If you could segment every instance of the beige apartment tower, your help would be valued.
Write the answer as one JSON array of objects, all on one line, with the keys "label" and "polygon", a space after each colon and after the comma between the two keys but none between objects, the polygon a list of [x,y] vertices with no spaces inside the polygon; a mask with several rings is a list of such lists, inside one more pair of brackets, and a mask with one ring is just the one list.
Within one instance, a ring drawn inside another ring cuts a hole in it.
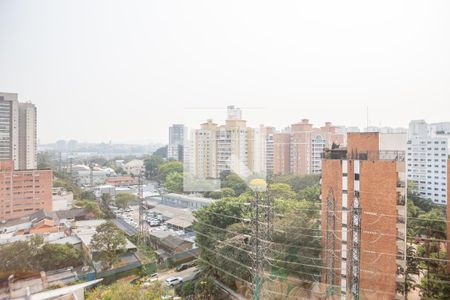
[{"label": "beige apartment tower", "polygon": [[14,165],[14,169],[19,170],[35,169],[37,166],[37,116],[35,104],[30,103],[22,103],[18,101],[18,95],[14,93],[0,93],[0,160],[12,160]]}]

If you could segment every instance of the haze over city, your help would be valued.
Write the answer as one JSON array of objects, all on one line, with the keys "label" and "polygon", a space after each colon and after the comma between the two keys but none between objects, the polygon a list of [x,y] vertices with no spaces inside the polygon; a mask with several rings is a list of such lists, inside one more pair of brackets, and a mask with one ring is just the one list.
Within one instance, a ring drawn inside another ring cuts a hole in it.
[{"label": "haze over city", "polygon": [[0,91],[19,93],[20,101],[31,101],[38,106],[40,143],[54,142],[59,139],[73,139],[92,142],[167,142],[167,128],[172,123],[182,123],[193,129],[208,118],[223,122],[226,105],[233,104],[243,109],[243,116],[253,126],[261,124],[283,128],[306,117],[317,125],[329,120],[338,125],[366,127],[368,106],[370,125],[380,126],[406,127],[411,119],[425,119],[431,123],[447,119],[450,106],[450,3],[446,1],[379,1],[372,3],[357,1],[284,1],[280,3],[261,1],[172,1],[0,1]]}]

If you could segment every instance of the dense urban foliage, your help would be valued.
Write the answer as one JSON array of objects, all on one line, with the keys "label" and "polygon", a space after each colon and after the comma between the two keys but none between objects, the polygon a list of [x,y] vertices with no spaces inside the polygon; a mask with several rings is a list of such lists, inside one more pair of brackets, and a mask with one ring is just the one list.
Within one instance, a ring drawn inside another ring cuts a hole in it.
[{"label": "dense urban foliage", "polygon": [[127,300],[131,299],[136,300],[159,300],[164,294],[164,289],[161,283],[157,281],[145,289],[142,289],[139,285],[135,285],[128,283],[119,281],[107,286],[102,286],[98,287],[91,291],[87,293],[86,298],[88,300]]},{"label": "dense urban foliage", "polygon": [[[407,224],[409,243],[407,254],[407,272],[406,289],[409,291],[419,287],[422,298],[443,299],[447,299],[450,294],[450,277],[446,270],[447,265],[446,258],[446,217],[445,206],[439,206],[427,199],[421,198],[415,191],[414,186],[409,185],[408,194],[408,220]],[[418,282],[413,278],[421,278]]]},{"label": "dense urban foliage", "polygon": [[96,258],[102,262],[103,268],[110,269],[119,259],[119,255],[125,252],[126,248],[126,238],[123,232],[111,221],[107,221],[96,228],[96,232],[92,238],[91,245],[92,249],[97,252]]},{"label": "dense urban foliage", "polygon": [[0,271],[8,276],[11,274],[27,272],[31,273],[35,272],[46,271],[70,267],[75,267],[81,265],[83,262],[81,252],[69,244],[52,244],[44,242],[43,238],[39,236],[34,236],[27,240],[0,245]]},{"label": "dense urban foliage", "polygon": [[[317,188],[318,180],[316,176],[299,177],[295,176],[286,176],[282,178],[272,178],[273,182],[269,187],[269,193],[275,202],[274,234],[272,242],[262,240],[270,249],[268,264],[268,269],[273,282],[264,284],[276,284],[301,285],[307,288],[311,288],[311,283],[320,278],[321,260],[320,203],[317,200],[321,192]],[[229,192],[233,191],[237,196],[227,196],[195,212],[196,221],[194,225],[197,234],[196,241],[202,250],[199,262],[206,271],[223,283],[238,290],[245,295],[248,291],[242,283],[252,281],[253,272],[252,248],[252,228],[249,221],[251,217],[249,206],[255,199],[254,195],[242,179],[235,174],[226,174],[222,180]],[[296,183],[296,191],[291,186],[292,182]],[[209,195],[215,197],[215,192]]]}]

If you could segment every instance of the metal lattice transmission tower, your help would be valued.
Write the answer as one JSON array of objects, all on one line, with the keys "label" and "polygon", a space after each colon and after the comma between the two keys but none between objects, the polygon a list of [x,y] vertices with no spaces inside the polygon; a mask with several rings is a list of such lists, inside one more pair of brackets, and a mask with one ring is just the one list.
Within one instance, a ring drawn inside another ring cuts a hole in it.
[{"label": "metal lattice transmission tower", "polygon": [[330,188],[327,194],[326,213],[326,224],[325,247],[325,264],[326,268],[325,281],[327,289],[327,296],[332,296],[336,293],[334,288],[336,281],[337,277],[335,273],[336,251],[336,200],[334,192],[332,188]]},{"label": "metal lattice transmission tower", "polygon": [[349,265],[350,287],[351,299],[360,300],[360,285],[359,287],[360,279],[360,263],[361,241],[361,216],[360,199],[360,195],[358,191],[354,191],[354,198],[350,213],[350,228],[351,232],[350,247],[350,261]]},{"label": "metal lattice transmission tower", "polygon": [[255,195],[255,199],[252,204],[252,217],[251,221],[252,233],[252,242],[253,276],[253,299],[256,300],[260,299],[261,292],[264,279],[266,276],[267,259],[271,252],[270,250],[273,234],[274,208],[274,201],[267,189],[266,185],[263,187],[259,187],[253,188]]}]

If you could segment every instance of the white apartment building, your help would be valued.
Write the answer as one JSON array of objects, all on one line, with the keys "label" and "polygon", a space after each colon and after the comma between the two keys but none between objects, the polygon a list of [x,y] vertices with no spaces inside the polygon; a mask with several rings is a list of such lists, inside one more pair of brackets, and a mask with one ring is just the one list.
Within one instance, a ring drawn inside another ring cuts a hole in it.
[{"label": "white apartment building", "polygon": [[18,102],[18,95],[15,93],[0,93],[0,160],[14,160],[14,169],[37,169],[37,120],[36,107],[31,103],[22,103]]},{"label": "white apartment building", "polygon": [[447,178],[448,174],[447,163],[449,155],[449,139],[450,135],[441,134],[430,126],[424,120],[410,121],[408,137],[406,163],[407,161],[407,175],[408,179],[414,182],[418,192],[422,197],[430,199],[435,203],[440,204],[447,204]]}]

